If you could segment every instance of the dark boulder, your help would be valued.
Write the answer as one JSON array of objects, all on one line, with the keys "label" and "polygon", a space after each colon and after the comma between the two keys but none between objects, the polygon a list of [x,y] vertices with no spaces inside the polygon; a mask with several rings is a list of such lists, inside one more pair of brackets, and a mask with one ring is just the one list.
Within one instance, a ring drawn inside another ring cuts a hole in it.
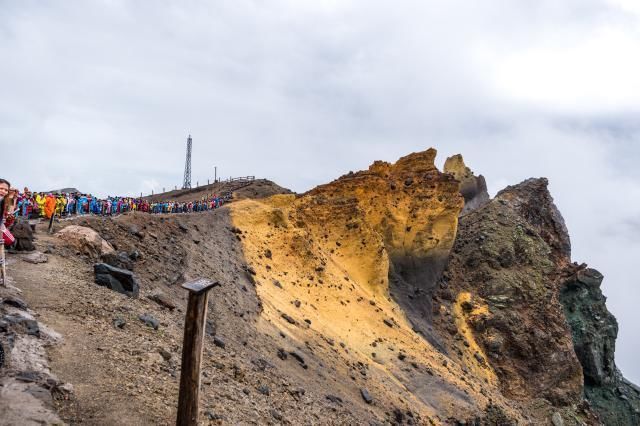
[{"label": "dark boulder", "polygon": [[7,298],[2,299],[2,303],[6,305],[10,306],[23,310],[27,310],[27,304],[23,300],[16,297],[11,296],[5,297]]},{"label": "dark boulder", "polygon": [[36,337],[40,337],[40,332],[39,325],[37,321],[20,315],[8,314],[2,318],[3,322],[7,324],[4,328],[11,331],[31,335]]},{"label": "dark boulder", "polygon": [[28,222],[20,221],[14,224],[11,228],[11,231],[16,240],[15,244],[13,248],[18,251],[34,251],[35,247],[33,243],[34,238],[33,235],[33,230]]},{"label": "dark boulder", "polygon": [[213,341],[214,345],[222,349],[223,349],[227,346],[226,345],[225,341],[221,338],[217,336],[214,336]]},{"label": "dark boulder", "polygon": [[147,297],[151,300],[155,302],[161,306],[166,308],[170,310],[175,310],[176,306],[173,302],[168,296],[163,293],[159,292],[157,292]]},{"label": "dark boulder", "polygon": [[367,404],[371,404],[373,403],[373,399],[368,390],[364,388],[363,388],[359,391],[361,391],[361,395],[363,399]]},{"label": "dark boulder", "polygon": [[154,330],[158,330],[159,326],[159,321],[155,318],[149,314],[144,313],[146,314],[141,314],[138,318],[146,325],[149,327],[153,328]]},{"label": "dark boulder", "polygon": [[130,271],[114,267],[104,263],[99,263],[94,265],[95,280],[96,284],[106,287],[110,289],[134,298],[138,297],[139,293],[139,284],[133,273]]},{"label": "dark boulder", "polygon": [[297,324],[295,320],[292,317],[285,313],[282,313],[281,316],[284,319],[289,323],[293,325],[295,325]]},{"label": "dark boulder", "polygon": [[340,404],[344,403],[343,402],[342,398],[339,397],[334,395],[328,394],[330,395],[326,395],[326,399],[333,403]]},{"label": "dark boulder", "polygon": [[126,323],[125,319],[124,319],[121,317],[117,317],[113,319],[113,324],[115,328],[123,329],[125,327]]},{"label": "dark boulder", "polygon": [[102,256],[102,261],[107,264],[116,268],[128,270],[133,270],[133,261],[128,253],[124,252],[119,252],[117,253],[108,253]]}]

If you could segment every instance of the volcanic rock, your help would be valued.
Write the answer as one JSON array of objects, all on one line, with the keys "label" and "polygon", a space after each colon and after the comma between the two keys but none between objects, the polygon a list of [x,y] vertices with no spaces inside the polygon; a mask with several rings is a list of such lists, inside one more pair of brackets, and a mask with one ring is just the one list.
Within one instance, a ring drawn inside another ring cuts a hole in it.
[{"label": "volcanic rock", "polygon": [[93,229],[86,227],[74,225],[70,225],[62,229],[56,234],[65,244],[69,248],[75,252],[80,253],[95,259],[108,254],[115,252],[114,248],[107,242]]},{"label": "volcanic rock", "polygon": [[625,380],[615,363],[615,346],[618,330],[617,320],[608,310],[605,304],[606,300],[601,291],[601,284],[604,277],[597,270],[580,267],[573,271],[561,289],[560,298],[572,334],[575,352],[583,368],[585,397],[605,424],[640,424],[640,389]]},{"label": "volcanic rock", "polygon": [[126,323],[126,321],[121,317],[117,317],[113,319],[113,324],[115,328],[123,329],[125,327]]},{"label": "volcanic rock", "polygon": [[454,176],[460,183],[460,192],[464,198],[465,203],[461,213],[463,215],[481,207],[490,201],[485,178],[481,175],[476,177],[471,170],[465,164],[462,156],[460,154],[447,158],[444,165],[443,171]]},{"label": "volcanic rock", "polygon": [[11,314],[5,315],[1,320],[6,323],[11,330],[33,336],[40,337],[40,328],[38,322],[25,313],[19,314]]},{"label": "volcanic rock", "polygon": [[102,261],[107,264],[116,268],[127,270],[133,270],[133,262],[131,258],[128,253],[122,251],[117,253],[113,252],[108,253],[101,256]]},{"label": "volcanic rock", "polygon": [[548,189],[548,180],[544,178],[535,179],[531,178],[517,185],[510,186],[499,192],[495,198],[498,202],[502,202],[521,217],[535,233],[542,238],[551,249],[554,257],[559,260],[569,260],[571,255],[571,245],[568,231],[564,219],[556,206]]},{"label": "volcanic rock", "polygon": [[373,399],[370,394],[368,390],[364,388],[363,387],[360,391],[363,399],[367,404],[371,404],[373,403]]},{"label": "volcanic rock", "polygon": [[16,251],[33,251],[36,249],[33,243],[34,238],[32,229],[28,222],[24,221],[18,221],[12,226],[10,230],[15,238],[16,241],[13,247]]},{"label": "volcanic rock", "polygon": [[7,306],[12,306],[21,310],[27,310],[27,304],[22,299],[12,296],[9,296],[5,297],[1,300],[2,304],[9,305]]},{"label": "volcanic rock", "polygon": [[149,299],[155,302],[161,306],[166,308],[170,310],[174,310],[176,307],[175,303],[165,294],[161,292],[156,292],[148,296]]},{"label": "volcanic rock", "polygon": [[153,328],[154,330],[158,330],[159,326],[159,321],[151,315],[146,313],[144,314],[139,315],[139,320],[149,327]]},{"label": "volcanic rock", "polygon": [[223,339],[217,336],[214,336],[213,341],[214,345],[220,348],[224,349],[226,346],[226,344]]},{"label": "volcanic rock", "polygon": [[[558,285],[553,278],[560,275],[569,261],[570,252],[569,237],[563,220],[548,191],[546,179],[530,179],[518,185],[508,187],[480,210],[472,211],[461,217],[456,242],[447,269],[447,287],[438,289],[436,295],[446,302],[444,306],[465,319],[463,323],[454,324],[445,317],[436,319],[436,327],[443,333],[465,334],[467,329],[460,329],[461,325],[468,328],[483,351],[474,350],[474,345],[463,348],[462,353],[478,361],[477,367],[467,364],[475,374],[488,374],[481,371],[487,361],[499,377],[503,394],[513,398],[542,397],[557,404],[577,403],[582,397],[582,369],[573,349],[573,345],[556,292]],[[501,266],[498,260],[507,252],[511,253],[514,260],[509,267]],[[444,293],[450,290],[456,297],[450,303]],[[452,344],[446,343],[448,350],[456,353]],[[486,353],[500,353],[499,357],[488,357]],[[536,372],[533,380],[530,371]],[[499,218],[502,225],[495,225]]]},{"label": "volcanic rock", "polygon": [[96,284],[106,287],[110,289],[126,295],[130,297],[138,297],[139,291],[139,285],[134,275],[131,271],[121,269],[102,263],[94,265],[95,280]]},{"label": "volcanic rock", "polygon": [[22,260],[28,263],[37,264],[42,263],[46,263],[48,260],[48,256],[43,253],[39,252],[35,252],[30,254],[22,256]]}]

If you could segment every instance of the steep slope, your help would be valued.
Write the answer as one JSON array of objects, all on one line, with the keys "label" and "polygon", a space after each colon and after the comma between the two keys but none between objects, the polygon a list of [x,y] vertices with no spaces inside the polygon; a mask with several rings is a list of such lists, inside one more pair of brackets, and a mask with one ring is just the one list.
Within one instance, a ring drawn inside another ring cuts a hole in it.
[{"label": "steep slope", "polygon": [[[566,247],[561,246],[555,251],[556,243],[568,237],[558,216],[549,213],[557,211],[546,189],[546,180],[528,180],[518,186],[507,188],[486,206],[462,218],[454,251],[436,297],[439,303],[437,325],[442,335],[451,334],[455,337],[448,351],[466,363],[486,363],[494,368],[500,379],[500,385],[504,393],[511,398],[528,399],[540,396],[554,403],[577,403],[581,398],[582,372],[574,352],[570,333],[567,328],[559,301],[557,277],[570,260]],[[465,341],[469,337],[478,342],[480,349],[474,353]]]},{"label": "steep slope", "polygon": [[435,149],[403,157],[394,165],[377,161],[366,171],[349,174],[300,196],[277,196],[262,201],[248,200],[230,205],[233,223],[239,229],[246,259],[255,274],[257,294],[263,303],[262,318],[300,342],[322,342],[315,352],[328,351],[323,363],[331,363],[337,377],[349,374],[344,365],[356,373],[369,372],[350,376],[354,387],[367,388],[383,406],[407,407],[425,417],[442,421],[448,418],[474,418],[486,408],[492,398],[508,410],[508,404],[495,389],[496,375],[486,366],[469,369],[450,360],[442,353],[443,347],[431,330],[431,296],[455,240],[458,218],[464,203],[459,193],[459,183],[450,175],[439,172],[434,165]]},{"label": "steep slope", "polygon": [[606,299],[602,294],[600,287],[604,277],[596,270],[577,265],[566,272],[568,276],[561,289],[560,298],[572,333],[576,354],[583,367],[584,379],[584,396],[598,414],[602,422],[607,425],[625,425],[640,424],[640,389],[626,380],[616,366],[614,356],[618,326],[615,318],[606,307]]},{"label": "steep slope", "polygon": [[624,380],[615,367],[613,356],[617,326],[614,319],[607,311],[599,287],[602,275],[571,263],[571,246],[566,226],[547,188],[547,179],[531,179],[501,191],[491,202],[461,218],[458,235],[451,258],[434,299],[437,330],[447,344],[447,353],[463,364],[486,364],[496,372],[500,389],[504,395],[523,404],[524,411],[536,423],[548,421],[552,415],[566,424],[580,424],[632,425],[637,423],[638,390]]}]

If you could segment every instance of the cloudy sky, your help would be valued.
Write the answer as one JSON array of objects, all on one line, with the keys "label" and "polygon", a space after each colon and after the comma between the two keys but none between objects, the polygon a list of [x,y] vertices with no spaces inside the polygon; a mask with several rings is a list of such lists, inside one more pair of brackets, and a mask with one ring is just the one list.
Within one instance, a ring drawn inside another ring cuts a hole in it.
[{"label": "cloudy sky", "polygon": [[37,190],[71,186],[102,195],[150,193],[182,183],[186,134],[194,135],[193,180],[203,182],[213,177],[213,166],[218,166],[219,176],[257,175],[301,192],[346,172],[364,168],[375,159],[392,161],[405,154],[433,146],[439,150],[441,163],[447,155],[461,152],[474,170],[486,176],[492,192],[532,176],[546,176],[571,231],[575,261],[585,261],[605,274],[604,290],[620,323],[617,360],[625,375],[640,384],[640,327],[640,284],[634,267],[640,256],[640,88],[640,3],[635,0],[456,0],[428,1],[274,0],[178,1],[72,0],[52,2],[0,0],[0,150],[3,161],[1,176]]}]

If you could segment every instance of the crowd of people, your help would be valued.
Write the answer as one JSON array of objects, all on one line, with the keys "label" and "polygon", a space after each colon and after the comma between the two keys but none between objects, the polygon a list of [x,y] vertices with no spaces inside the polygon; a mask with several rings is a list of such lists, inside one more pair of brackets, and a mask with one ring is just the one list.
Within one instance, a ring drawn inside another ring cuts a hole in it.
[{"label": "crowd of people", "polygon": [[191,213],[212,210],[222,206],[228,197],[212,195],[188,202],[166,201],[155,201],[142,198],[124,197],[114,197],[98,198],[90,194],[70,193],[32,193],[26,187],[23,192],[17,194],[14,212],[15,217],[34,218],[42,217],[49,218],[53,216],[64,217],[79,215],[96,215],[109,216],[136,211],[155,214],[168,213]]},{"label": "crowd of people", "polygon": [[[44,218],[48,219],[87,215],[112,216],[129,212],[141,212],[153,214],[184,213],[191,213],[207,211],[217,209],[230,199],[230,194],[222,195],[212,194],[189,202],[161,201],[130,197],[115,197],[111,196],[104,198],[95,197],[90,194],[72,193],[32,192],[26,187],[22,192],[12,187],[8,181],[0,178],[0,229],[2,236],[0,246],[12,246],[12,236],[8,229],[18,218],[31,219]],[[0,256],[0,264],[4,258]]]},{"label": "crowd of people", "polygon": [[72,193],[53,193],[31,192],[27,187],[21,192],[11,187],[6,180],[0,178],[0,201],[2,205],[2,217],[5,225],[9,226],[17,218],[35,219],[40,218],[65,217],[89,215],[111,216],[136,211],[153,214],[184,213],[202,212],[219,208],[229,199],[229,195],[220,196],[213,194],[188,202],[166,201],[151,200],[143,198],[109,196],[105,198],[94,197],[90,194]]}]

